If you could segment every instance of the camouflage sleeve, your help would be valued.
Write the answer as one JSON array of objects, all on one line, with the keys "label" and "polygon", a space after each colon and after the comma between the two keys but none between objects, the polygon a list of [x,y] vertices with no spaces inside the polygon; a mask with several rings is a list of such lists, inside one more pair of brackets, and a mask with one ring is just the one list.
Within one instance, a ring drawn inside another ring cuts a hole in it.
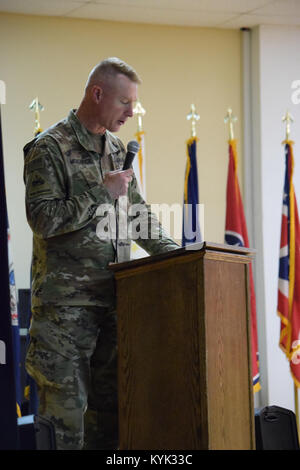
[{"label": "camouflage sleeve", "polygon": [[26,188],[26,212],[29,225],[35,234],[41,238],[48,238],[60,235],[80,229],[86,225],[94,218],[96,210],[100,203],[114,204],[109,193],[103,184],[95,179],[84,189],[78,195],[68,196],[68,192],[66,178],[66,171],[63,158],[58,147],[52,139],[44,138],[35,143],[31,148],[25,157],[24,173],[24,177]]},{"label": "camouflage sleeve", "polygon": [[151,255],[162,253],[180,248],[178,244],[166,233],[155,214],[151,211],[151,207],[144,200],[140,192],[137,181],[134,175],[129,191],[131,208],[130,206],[130,221],[134,235],[138,232],[134,229],[137,228],[139,234],[139,238],[133,237],[138,244]]}]

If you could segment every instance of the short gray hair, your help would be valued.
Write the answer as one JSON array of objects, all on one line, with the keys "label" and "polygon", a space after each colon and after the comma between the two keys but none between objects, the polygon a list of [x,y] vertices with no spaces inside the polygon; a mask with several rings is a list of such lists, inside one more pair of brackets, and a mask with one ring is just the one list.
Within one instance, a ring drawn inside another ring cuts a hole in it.
[{"label": "short gray hair", "polygon": [[93,85],[108,79],[114,78],[118,74],[122,74],[126,76],[133,82],[139,84],[141,83],[141,80],[134,68],[129,65],[120,59],[116,57],[111,57],[106,59],[105,59],[95,66],[90,73],[87,81],[86,88],[91,85]]}]

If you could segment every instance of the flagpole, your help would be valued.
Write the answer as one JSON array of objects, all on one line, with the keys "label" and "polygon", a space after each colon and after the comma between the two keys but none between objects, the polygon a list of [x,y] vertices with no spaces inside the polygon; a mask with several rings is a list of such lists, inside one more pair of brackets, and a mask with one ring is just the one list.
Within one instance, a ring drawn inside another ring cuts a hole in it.
[{"label": "flagpole", "polygon": [[134,115],[136,115],[138,123],[137,124],[137,131],[135,135],[139,144],[139,149],[137,159],[137,165],[135,159],[134,162],[133,167],[137,177],[138,175],[138,182],[140,186],[140,189],[145,200],[146,197],[146,192],[145,169],[145,157],[144,152],[145,154],[144,143],[144,134],[142,120],[143,116],[146,114],[146,110],[143,107],[140,101],[137,102],[133,110]]},{"label": "flagpole", "polygon": [[[291,124],[294,120],[288,110],[285,115],[282,119],[283,120],[281,121],[286,123],[286,133],[285,140],[283,143],[284,145],[288,143],[291,143],[290,138]],[[294,384],[294,406],[295,410],[296,422],[298,433],[298,438],[300,441],[299,430],[299,407],[298,392],[298,388],[295,382],[295,380],[293,380]]]},{"label": "flagpole", "polygon": [[282,143],[284,144],[290,140],[290,135],[291,123],[294,121],[293,118],[289,112],[290,111],[287,111],[285,116],[282,119],[283,122],[286,122],[286,137],[284,142]]},{"label": "flagpole", "polygon": [[43,111],[44,109],[43,105],[39,102],[38,97],[36,97],[32,102],[29,107],[29,109],[33,110],[35,114],[35,122],[34,135],[36,136],[43,131],[40,125],[40,111]]},{"label": "flagpole", "polygon": [[195,105],[193,104],[191,104],[191,110],[189,114],[187,116],[187,120],[191,120],[191,139],[196,138],[196,122],[200,119],[200,115],[196,112]]},{"label": "flagpole", "polygon": [[[137,117],[137,130],[135,136],[139,144],[139,149],[137,157],[133,160],[133,168],[138,185],[142,196],[145,201],[146,199],[146,174],[145,151],[145,133],[143,129],[143,118],[146,113],[146,111],[143,107],[141,102],[138,100],[133,110],[134,115]],[[132,241],[131,246],[131,257],[134,259],[143,258],[148,256],[148,253],[140,246],[136,242]]]},{"label": "flagpole", "polygon": [[143,132],[142,119],[146,112],[142,105],[140,101],[137,101],[137,102],[133,110],[133,113],[138,116],[138,121],[137,132]]},{"label": "flagpole", "polygon": [[233,123],[237,121],[237,117],[233,116],[232,114],[232,110],[230,107],[227,112],[227,114],[224,119],[224,122],[227,123],[228,121],[229,125],[229,139],[230,141],[234,140]]}]

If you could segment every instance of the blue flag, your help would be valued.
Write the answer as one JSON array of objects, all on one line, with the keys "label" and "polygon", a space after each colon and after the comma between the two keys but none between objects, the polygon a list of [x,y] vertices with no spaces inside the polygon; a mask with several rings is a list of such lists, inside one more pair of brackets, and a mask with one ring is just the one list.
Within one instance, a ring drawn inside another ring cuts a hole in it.
[{"label": "blue flag", "polygon": [[0,327],[0,415],[0,449],[18,449],[18,443],[17,421],[16,404],[16,394],[14,370],[14,360],[12,334],[10,302],[9,268],[7,234],[8,234],[6,197],[2,141],[1,114],[0,112],[0,235],[1,263],[0,268],[1,304]]},{"label": "blue flag", "polygon": [[187,160],[185,172],[184,191],[183,219],[182,242],[182,246],[202,241],[199,219],[199,201],[198,178],[196,150],[197,138],[193,137],[187,141]]}]

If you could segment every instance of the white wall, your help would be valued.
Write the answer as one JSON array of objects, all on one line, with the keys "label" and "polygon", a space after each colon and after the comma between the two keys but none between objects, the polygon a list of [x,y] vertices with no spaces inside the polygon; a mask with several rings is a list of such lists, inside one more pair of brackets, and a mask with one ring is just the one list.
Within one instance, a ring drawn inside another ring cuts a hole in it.
[{"label": "white wall", "polygon": [[283,140],[285,139],[285,125],[281,120],[288,109],[294,117],[290,138],[295,141],[294,150],[295,164],[294,183],[299,207],[300,199],[300,105],[293,104],[291,97],[293,92],[291,85],[294,80],[300,80],[300,27],[261,26],[251,32],[252,62],[252,82],[251,87],[253,138],[252,155],[254,180],[253,184],[252,203],[255,207],[253,224],[254,244],[258,251],[255,272],[256,282],[258,329],[262,380],[261,405],[277,405],[294,410],[294,391],[288,362],[278,345],[279,339],[280,322],[277,313],[277,292],[283,184],[285,167]]}]

